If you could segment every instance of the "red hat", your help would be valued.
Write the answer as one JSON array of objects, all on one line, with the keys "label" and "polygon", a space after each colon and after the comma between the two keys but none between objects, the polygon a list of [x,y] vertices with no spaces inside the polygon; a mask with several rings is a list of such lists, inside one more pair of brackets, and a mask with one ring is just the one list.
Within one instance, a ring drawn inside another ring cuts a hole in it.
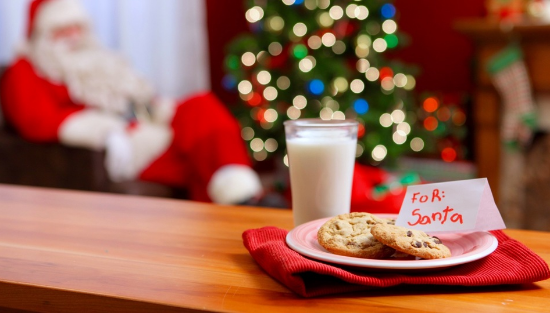
[{"label": "red hat", "polygon": [[27,39],[36,31],[46,32],[56,27],[77,23],[87,26],[89,24],[89,20],[88,16],[81,5],[78,0],[33,0],[30,5],[29,10],[29,16],[27,28]]}]

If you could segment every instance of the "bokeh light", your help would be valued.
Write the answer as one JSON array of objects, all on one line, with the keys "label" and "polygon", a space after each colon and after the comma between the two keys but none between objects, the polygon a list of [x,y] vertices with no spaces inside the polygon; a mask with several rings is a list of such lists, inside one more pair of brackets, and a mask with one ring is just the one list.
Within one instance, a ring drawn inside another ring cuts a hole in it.
[{"label": "bokeh light", "polygon": [[350,90],[355,93],[357,94],[363,92],[365,87],[365,85],[363,81],[359,79],[354,79],[350,84]]},{"label": "bokeh light", "polygon": [[348,81],[343,77],[336,77],[333,83],[334,88],[339,92],[345,92],[348,88]]},{"label": "bokeh light", "polygon": [[381,14],[384,18],[389,19],[395,17],[396,11],[395,7],[391,4],[389,3],[385,3],[387,4],[382,5],[381,10],[380,8]]},{"label": "bokeh light", "polygon": [[242,139],[248,141],[254,138],[255,132],[253,128],[249,127],[243,127],[241,130],[241,135]]},{"label": "bokeh light", "polygon": [[258,152],[264,149],[264,143],[262,139],[258,138],[255,138],[251,140],[250,145],[251,150],[255,152]]},{"label": "bokeh light", "polygon": [[376,161],[382,161],[387,155],[387,148],[383,145],[378,145],[373,149],[371,157]]},{"label": "bokeh light", "polygon": [[256,75],[258,81],[260,84],[264,85],[268,84],[271,80],[271,75],[268,71],[264,70],[258,72],[257,77]]},{"label": "bokeh light", "polygon": [[353,4],[349,4],[346,8],[346,15],[350,18],[355,18],[356,16],[355,11],[357,7],[357,5],[352,3]]},{"label": "bokeh light", "polygon": [[241,60],[241,62],[246,66],[253,66],[256,61],[256,56],[251,52],[246,52],[242,55]]},{"label": "bokeh light", "polygon": [[282,51],[283,49],[282,45],[278,42],[272,42],[268,47],[268,51],[271,55],[275,56],[279,55]]},{"label": "bokeh light", "polygon": [[307,99],[305,96],[301,95],[298,95],[294,97],[292,102],[295,107],[299,109],[303,109],[306,107],[307,103]]},{"label": "bokeh light", "polygon": [[289,119],[293,120],[298,119],[301,115],[301,110],[299,109],[294,106],[290,106],[287,110],[287,115]]},{"label": "bokeh light", "polygon": [[242,94],[249,94],[252,90],[252,86],[251,82],[247,80],[242,80],[238,85],[238,91]]},{"label": "bokeh light", "polygon": [[359,20],[365,20],[369,15],[369,11],[367,7],[362,5],[360,5],[355,8],[355,17]]},{"label": "bokeh light", "polygon": [[381,125],[381,126],[385,127],[389,127],[393,125],[393,122],[392,117],[389,113],[385,113],[380,116],[379,121]]},{"label": "bokeh light", "polygon": [[289,88],[290,86],[290,79],[286,76],[280,76],[277,80],[277,87],[282,90],[285,90]]},{"label": "bokeh light", "polygon": [[365,73],[370,66],[370,62],[368,60],[360,58],[356,63],[356,67],[357,71],[361,73]]},{"label": "bokeh light", "polygon": [[295,58],[300,59],[301,59],[307,56],[308,52],[308,50],[306,46],[302,44],[296,44],[293,49],[293,54]]},{"label": "bokeh light", "polygon": [[425,129],[429,131],[433,131],[437,128],[438,124],[438,122],[436,118],[432,116],[430,116],[426,118],[423,123]]},{"label": "bokeh light", "polygon": [[388,47],[387,43],[384,39],[380,38],[376,38],[378,39],[375,39],[372,45],[373,49],[377,52],[380,53],[384,52],[387,48]]},{"label": "bokeh light", "polygon": [[282,17],[278,16],[273,16],[268,19],[268,24],[270,29],[274,31],[281,31],[284,27],[285,23]]},{"label": "bokeh light", "polygon": [[275,100],[276,99],[278,95],[278,91],[272,86],[268,86],[270,87],[265,88],[263,92],[263,95],[266,100],[271,101]]},{"label": "bokeh light", "polygon": [[299,37],[303,37],[307,32],[307,27],[304,23],[300,22],[294,25],[293,30],[294,34]]},{"label": "bokeh light", "polygon": [[321,37],[314,35],[310,37],[309,36],[307,43],[310,48],[315,50],[320,48],[322,45]]},{"label": "bokeh light", "polygon": [[427,97],[423,102],[423,109],[427,112],[433,112],[437,110],[439,106],[439,104],[438,100],[434,97]]},{"label": "bokeh light", "polygon": [[457,154],[455,149],[451,147],[445,147],[441,152],[441,157],[443,161],[448,162],[452,162],[456,160]]},{"label": "bokeh light", "polygon": [[325,87],[323,82],[321,80],[317,79],[312,79],[308,84],[308,88],[309,92],[315,95],[321,95],[324,91]]},{"label": "bokeh light", "polygon": [[344,11],[341,6],[335,5],[329,10],[329,14],[332,19],[337,20],[341,19],[343,17]]},{"label": "bokeh light", "polygon": [[399,109],[395,110],[391,113],[391,116],[393,123],[397,124],[402,123],[405,119],[405,112]]},{"label": "bokeh light", "polygon": [[334,22],[334,19],[330,16],[329,12],[323,12],[317,16],[317,21],[320,26],[327,28],[332,26]]},{"label": "bokeh light", "polygon": [[421,138],[417,137],[416,137],[412,139],[410,143],[410,146],[413,151],[417,152],[421,151],[424,147],[424,142]]},{"label": "bokeh light", "polygon": [[326,32],[321,38],[323,45],[325,45],[327,47],[331,47],[335,44],[336,40],[336,38],[334,34],[329,32]]},{"label": "bokeh light", "polygon": [[268,152],[272,152],[276,151],[278,147],[278,143],[276,139],[273,138],[269,138],[265,141],[264,146],[265,150]]},{"label": "bokeh light", "polygon": [[361,99],[361,98],[354,101],[353,106],[354,110],[359,114],[363,114],[367,113],[369,109],[369,105],[367,101],[365,99]]},{"label": "bokeh light", "polygon": [[276,121],[278,117],[278,113],[275,109],[269,108],[271,109],[267,109],[264,113],[264,117],[265,121],[269,122],[271,123]]},{"label": "bokeh light", "polygon": [[246,11],[245,16],[247,20],[249,23],[253,23],[257,22],[263,18],[264,14],[264,10],[259,6],[255,6]]},{"label": "bokeh light", "polygon": [[378,69],[374,67],[369,67],[365,73],[365,76],[367,80],[372,81],[376,81],[379,77],[379,71]]},{"label": "bokeh light", "polygon": [[390,19],[388,19],[382,23],[382,29],[385,33],[390,34],[391,34],[395,33],[397,29],[397,25],[395,21]]}]

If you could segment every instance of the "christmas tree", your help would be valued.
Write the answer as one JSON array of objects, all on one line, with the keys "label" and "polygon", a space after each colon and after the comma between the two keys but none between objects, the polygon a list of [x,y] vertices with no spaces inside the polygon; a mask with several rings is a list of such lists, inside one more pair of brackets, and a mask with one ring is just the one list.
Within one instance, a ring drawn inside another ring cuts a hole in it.
[{"label": "christmas tree", "polygon": [[227,72],[223,82],[225,87],[238,92],[242,103],[235,112],[242,126],[242,136],[247,141],[255,159],[260,162],[275,155],[284,156],[285,145],[283,123],[286,119],[310,118],[333,119],[356,119],[359,123],[357,158],[373,165],[393,163],[401,154],[422,151],[425,146],[425,129],[417,119],[413,93],[415,81],[411,68],[399,62],[386,59],[384,53],[400,46],[402,39],[396,20],[396,9],[389,0],[248,0],[246,10],[246,17],[252,33],[237,38],[230,44],[225,62]]}]

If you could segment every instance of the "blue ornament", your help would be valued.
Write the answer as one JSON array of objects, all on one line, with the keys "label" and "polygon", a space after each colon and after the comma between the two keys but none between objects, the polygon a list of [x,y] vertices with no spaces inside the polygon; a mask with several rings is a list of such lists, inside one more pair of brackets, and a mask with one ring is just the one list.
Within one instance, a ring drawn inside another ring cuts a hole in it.
[{"label": "blue ornament", "polygon": [[234,76],[230,74],[226,74],[222,79],[222,86],[227,90],[231,90],[235,88],[237,84],[237,82]]},{"label": "blue ornament", "polygon": [[365,99],[361,99],[361,98],[354,101],[353,106],[354,110],[359,114],[363,114],[367,113],[369,109],[369,105],[367,101]]},{"label": "blue ornament", "polygon": [[304,3],[304,0],[296,0],[294,3],[294,5],[300,5]]},{"label": "blue ornament", "polygon": [[396,9],[392,4],[386,3],[381,8],[381,14],[384,18],[389,19],[394,17],[396,13]]},{"label": "blue ornament", "polygon": [[323,82],[321,80],[317,79],[312,79],[308,84],[308,88],[309,92],[315,95],[321,95],[324,91],[325,87]]}]

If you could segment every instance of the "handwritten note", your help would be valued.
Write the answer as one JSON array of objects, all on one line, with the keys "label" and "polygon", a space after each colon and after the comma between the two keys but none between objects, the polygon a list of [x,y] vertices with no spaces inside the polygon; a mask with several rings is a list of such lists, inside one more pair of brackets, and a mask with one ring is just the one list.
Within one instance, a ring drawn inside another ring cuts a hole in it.
[{"label": "handwritten note", "polygon": [[400,212],[396,221],[396,225],[418,229],[428,232],[455,232],[486,231],[506,228],[495,202],[488,182],[486,178],[465,180],[431,184],[408,186],[407,191]]}]

